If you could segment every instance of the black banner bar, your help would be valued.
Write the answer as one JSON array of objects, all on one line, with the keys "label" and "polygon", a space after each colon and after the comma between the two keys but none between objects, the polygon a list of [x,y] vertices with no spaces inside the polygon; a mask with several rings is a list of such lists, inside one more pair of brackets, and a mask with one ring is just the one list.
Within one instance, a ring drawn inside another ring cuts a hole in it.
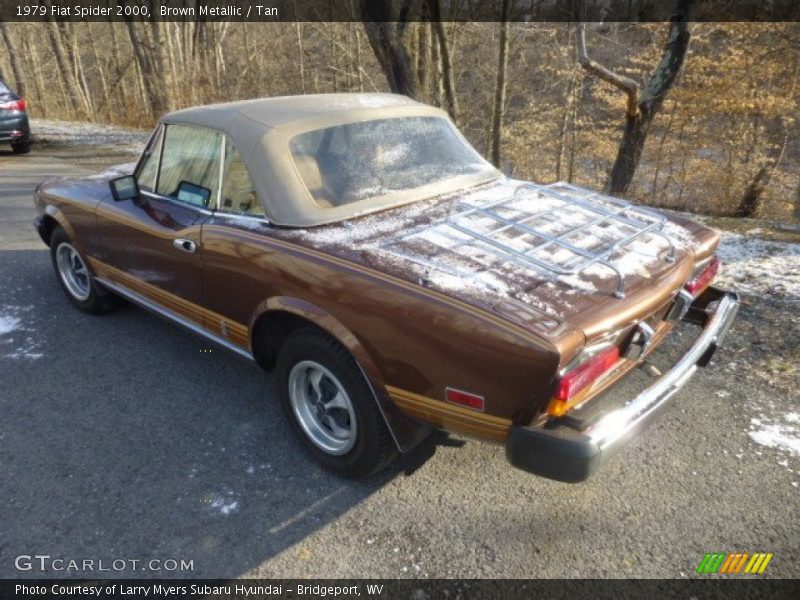
[{"label": "black banner bar", "polygon": [[722,579],[650,580],[577,580],[383,580],[375,579],[353,580],[256,580],[252,579],[222,580],[0,580],[0,598],[20,600],[83,600],[87,599],[162,600],[271,600],[283,598],[333,598],[347,600],[370,598],[397,598],[413,600],[456,599],[509,600],[541,598],[590,598],[594,600],[617,600],[646,598],[673,599],[695,598],[699,600],[722,598],[729,600],[768,598],[772,600],[793,599],[800,597],[800,583],[796,580],[767,580],[748,577]]},{"label": "black banner bar", "polygon": [[[246,21],[250,22],[297,21],[337,22],[363,21],[368,12],[371,20],[392,21],[431,21],[431,11],[426,0],[110,0],[0,0],[0,21],[41,22],[50,21],[172,21],[185,22],[208,21]],[[691,5],[691,20],[699,22],[800,22],[800,3],[795,0],[510,0],[509,20],[517,22],[569,22],[578,20],[600,22],[654,22],[669,21],[678,4]],[[441,20],[446,21],[501,21],[503,0],[442,0]]]}]

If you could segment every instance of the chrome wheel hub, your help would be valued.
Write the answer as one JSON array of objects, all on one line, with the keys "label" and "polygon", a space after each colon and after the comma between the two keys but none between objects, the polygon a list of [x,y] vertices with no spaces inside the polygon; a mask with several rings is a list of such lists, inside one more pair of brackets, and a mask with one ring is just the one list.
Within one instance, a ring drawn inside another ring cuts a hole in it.
[{"label": "chrome wheel hub", "polygon": [[57,269],[60,276],[70,294],[79,301],[84,301],[89,298],[91,291],[91,277],[87,267],[83,260],[75,248],[68,243],[62,243],[58,248],[56,252],[56,259]]},{"label": "chrome wheel hub", "polygon": [[356,441],[357,425],[355,412],[349,396],[337,378],[328,369],[314,361],[306,360],[298,363],[293,367],[289,375],[288,386],[289,398],[293,411],[305,433],[313,443],[328,454],[341,455],[351,450]]}]

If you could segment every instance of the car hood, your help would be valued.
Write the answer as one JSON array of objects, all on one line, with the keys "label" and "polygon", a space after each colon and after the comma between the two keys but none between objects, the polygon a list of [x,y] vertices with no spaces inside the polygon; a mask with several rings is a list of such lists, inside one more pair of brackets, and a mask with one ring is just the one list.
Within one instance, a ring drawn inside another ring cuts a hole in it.
[{"label": "car hood", "polygon": [[[445,197],[404,206],[339,224],[299,230],[283,230],[281,235],[300,243],[407,280],[500,314],[512,321],[546,335],[558,336],[579,329],[587,339],[633,323],[663,306],[688,280],[697,261],[714,252],[719,237],[714,231],[679,216],[669,216],[651,209],[643,209],[663,220],[653,233],[645,233],[613,254],[609,260],[618,272],[600,264],[594,264],[579,272],[564,275],[525,260],[526,242],[511,243],[511,252],[473,238],[454,228],[452,216],[467,206],[488,206],[519,191],[524,182],[505,179],[488,185]],[[547,222],[576,224],[577,212],[587,212],[563,201],[547,207]],[[593,242],[583,243],[591,236],[604,236],[606,227],[589,227],[570,241],[590,247]],[[603,202],[604,197],[582,188],[569,187],[569,193],[582,198],[581,203]],[[525,189],[533,202],[547,202],[547,194]],[[622,275],[625,297],[615,297]],[[674,261],[667,260],[670,242],[674,248]],[[617,239],[626,235],[614,232]]]}]

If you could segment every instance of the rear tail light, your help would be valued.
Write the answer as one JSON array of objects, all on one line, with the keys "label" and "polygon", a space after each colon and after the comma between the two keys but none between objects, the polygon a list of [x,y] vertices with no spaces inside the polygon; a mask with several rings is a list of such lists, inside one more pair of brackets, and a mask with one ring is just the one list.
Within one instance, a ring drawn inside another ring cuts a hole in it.
[{"label": "rear tail light", "polygon": [[685,288],[690,294],[694,295],[708,286],[717,274],[721,264],[718,258],[714,257],[704,269],[688,283],[686,284]]},{"label": "rear tail light", "polygon": [[0,110],[19,111],[25,111],[27,106],[26,100],[20,99],[16,100],[0,103]]},{"label": "rear tail light", "polygon": [[457,389],[448,387],[446,390],[446,398],[449,402],[467,407],[475,410],[484,411],[485,405],[484,397]]},{"label": "rear tail light", "polygon": [[548,411],[551,415],[560,416],[564,414],[569,406],[569,401],[579,393],[597,380],[615,366],[620,357],[619,348],[611,346],[590,358],[562,375],[559,381],[556,394],[548,407]]}]

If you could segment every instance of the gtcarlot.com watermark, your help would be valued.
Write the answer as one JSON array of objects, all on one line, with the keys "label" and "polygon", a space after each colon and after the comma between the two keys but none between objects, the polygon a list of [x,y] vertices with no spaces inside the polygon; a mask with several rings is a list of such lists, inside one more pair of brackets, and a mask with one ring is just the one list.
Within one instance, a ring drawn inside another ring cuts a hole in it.
[{"label": "gtcarlot.com watermark", "polygon": [[139,559],[125,558],[108,559],[90,558],[82,558],[78,559],[40,554],[23,554],[15,557],[14,566],[18,571],[35,573],[42,572],[67,572],[71,573],[98,572],[150,571],[155,572],[190,572],[194,570],[193,560],[166,558]]}]

